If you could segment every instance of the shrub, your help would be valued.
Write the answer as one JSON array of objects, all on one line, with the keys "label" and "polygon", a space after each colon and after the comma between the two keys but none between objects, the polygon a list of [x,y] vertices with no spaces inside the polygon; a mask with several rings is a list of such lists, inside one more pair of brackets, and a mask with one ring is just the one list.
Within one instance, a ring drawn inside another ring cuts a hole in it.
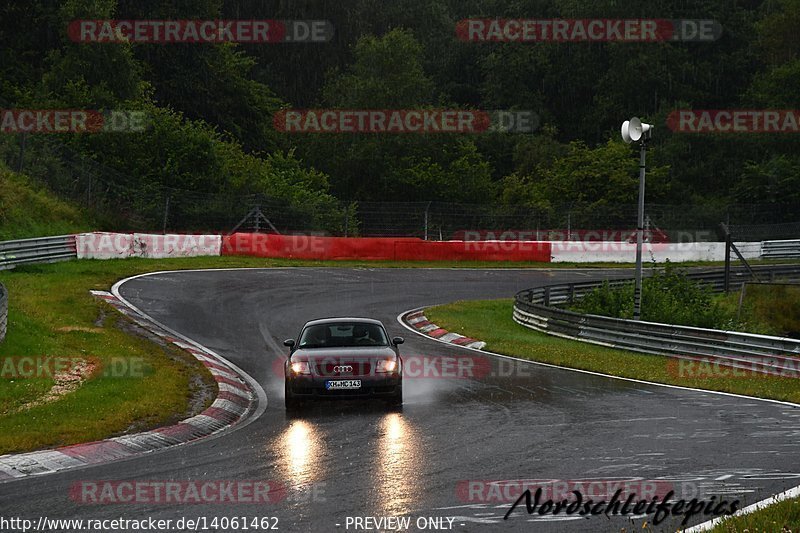
[{"label": "shrub", "polygon": [[[699,327],[718,328],[729,326],[730,320],[726,313],[714,298],[710,287],[690,279],[684,271],[668,261],[663,269],[652,268],[652,275],[643,280],[642,289],[642,320]],[[582,299],[573,305],[572,309],[579,312],[621,318],[633,318],[633,302],[634,286],[633,281],[613,288],[606,282],[600,287],[590,292]]]}]

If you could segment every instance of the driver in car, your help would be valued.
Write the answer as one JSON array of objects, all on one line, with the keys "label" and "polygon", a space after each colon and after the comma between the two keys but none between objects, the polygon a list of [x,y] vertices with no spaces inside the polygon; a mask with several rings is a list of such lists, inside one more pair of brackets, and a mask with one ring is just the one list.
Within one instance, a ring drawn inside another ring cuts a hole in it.
[{"label": "driver in car", "polygon": [[370,345],[374,344],[374,340],[369,336],[369,332],[367,327],[363,325],[357,325],[353,327],[353,331],[352,333],[355,346],[356,345]]}]

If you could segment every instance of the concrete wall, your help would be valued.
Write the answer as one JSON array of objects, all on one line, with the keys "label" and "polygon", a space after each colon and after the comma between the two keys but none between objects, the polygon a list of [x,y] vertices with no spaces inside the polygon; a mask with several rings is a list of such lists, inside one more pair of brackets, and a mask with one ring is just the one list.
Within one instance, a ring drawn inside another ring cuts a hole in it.
[{"label": "concrete wall", "polygon": [[135,257],[160,258],[206,256],[220,256],[222,237],[218,235],[210,235],[146,234],[138,233],[128,234],[95,232],[76,235],[77,258],[104,259]]},{"label": "concrete wall", "polygon": [[[636,244],[627,242],[594,242],[565,241],[551,243],[551,262],[573,262],[577,263],[596,262],[606,262],[615,263],[634,262],[635,258]],[[697,242],[693,243],[644,243],[643,248],[643,259],[645,263],[653,261],[662,262],[668,260],[672,262],[701,261],[723,261],[725,257],[725,244],[720,242]],[[760,257],[760,241],[751,243],[735,243],[746,259],[756,258]]]}]

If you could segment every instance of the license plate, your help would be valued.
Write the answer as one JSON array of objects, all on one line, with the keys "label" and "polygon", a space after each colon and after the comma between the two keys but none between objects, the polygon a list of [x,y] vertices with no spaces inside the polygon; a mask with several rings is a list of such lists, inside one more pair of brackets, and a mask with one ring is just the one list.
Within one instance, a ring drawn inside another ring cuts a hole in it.
[{"label": "license plate", "polygon": [[326,381],[326,390],[346,390],[361,389],[361,380],[338,380],[332,381]]}]

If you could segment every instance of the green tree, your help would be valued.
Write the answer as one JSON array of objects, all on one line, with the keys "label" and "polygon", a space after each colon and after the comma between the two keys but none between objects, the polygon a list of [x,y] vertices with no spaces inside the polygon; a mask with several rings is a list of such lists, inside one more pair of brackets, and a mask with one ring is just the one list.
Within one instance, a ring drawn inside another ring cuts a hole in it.
[{"label": "green tree", "polygon": [[[492,168],[477,149],[474,141],[465,134],[354,134],[314,134],[294,136],[304,159],[330,176],[332,189],[338,197],[347,200],[377,201],[394,199],[421,200],[439,197],[458,202],[487,202],[493,198]],[[348,109],[414,109],[440,107],[433,83],[422,68],[424,51],[410,31],[394,28],[382,37],[365,36],[356,44],[354,64],[344,71],[333,71],[323,91],[323,104],[330,107]]]},{"label": "green tree", "polygon": [[[627,210],[621,210],[624,205],[635,205],[638,198],[638,159],[630,146],[618,141],[612,141],[591,150],[585,143],[578,141],[569,144],[566,154],[556,158],[550,167],[538,166],[536,176],[523,176],[515,173],[503,181],[503,197],[508,203],[517,197],[519,202],[541,210],[550,211],[566,206],[576,213],[591,217],[606,216],[611,220],[618,219],[620,223],[630,223]],[[650,201],[656,200],[664,194],[667,167],[650,167],[647,176],[647,194]]]}]

